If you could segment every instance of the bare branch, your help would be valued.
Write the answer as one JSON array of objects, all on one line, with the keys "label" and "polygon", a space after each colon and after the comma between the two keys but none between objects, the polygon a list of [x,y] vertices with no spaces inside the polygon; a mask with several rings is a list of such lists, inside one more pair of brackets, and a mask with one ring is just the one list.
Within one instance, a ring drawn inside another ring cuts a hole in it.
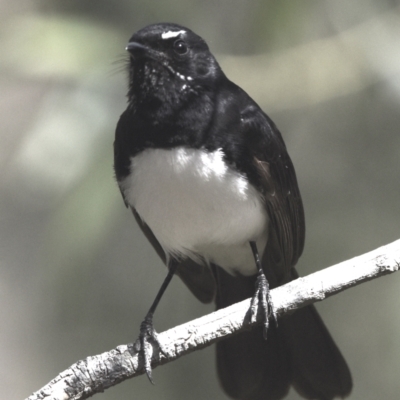
[{"label": "bare branch", "polygon": [[[360,256],[291,282],[271,291],[272,301],[277,314],[281,316],[292,311],[335,294],[364,282],[398,271],[400,267],[400,239],[392,243]],[[133,348],[132,344],[119,346],[108,352],[79,361],[60,374],[47,385],[25,400],[75,400],[88,398],[125,380],[143,373],[143,366]],[[164,332],[159,335],[160,342],[165,350],[165,354],[153,354],[152,364],[153,368],[193,351],[210,345],[220,339],[245,329],[249,329],[252,324],[247,317],[251,299],[246,300]]]}]

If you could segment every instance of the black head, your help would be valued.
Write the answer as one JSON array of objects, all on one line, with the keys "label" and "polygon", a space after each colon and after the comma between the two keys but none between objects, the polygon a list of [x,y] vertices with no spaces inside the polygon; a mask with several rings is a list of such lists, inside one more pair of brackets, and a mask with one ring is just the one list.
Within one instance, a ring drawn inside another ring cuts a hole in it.
[{"label": "black head", "polygon": [[130,87],[128,95],[129,99],[137,98],[141,100],[153,98],[163,102],[174,103],[183,98],[188,94],[193,94],[212,88],[223,74],[217,62],[211,53],[205,41],[189,29],[176,24],[168,23],[161,23],[147,26],[135,33],[130,39],[126,49],[130,55],[129,69]]}]

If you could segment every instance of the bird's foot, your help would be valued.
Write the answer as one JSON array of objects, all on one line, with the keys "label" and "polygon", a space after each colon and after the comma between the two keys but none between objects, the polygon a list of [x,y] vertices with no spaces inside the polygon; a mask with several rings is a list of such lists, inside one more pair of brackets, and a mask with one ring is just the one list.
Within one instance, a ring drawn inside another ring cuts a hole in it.
[{"label": "bird's foot", "polygon": [[252,297],[250,309],[251,322],[255,322],[257,318],[258,311],[258,307],[261,307],[263,323],[263,335],[266,340],[269,326],[269,321],[271,316],[277,325],[277,316],[274,309],[270,294],[269,284],[267,280],[263,271],[259,271],[257,277],[255,287],[256,285],[256,290],[254,296]]},{"label": "bird's foot", "polygon": [[139,353],[139,357],[142,357],[143,363],[143,367],[150,382],[154,384],[152,376],[152,369],[151,364],[152,356],[154,351],[160,352],[166,354],[162,346],[159,341],[157,333],[153,326],[153,313],[148,313],[143,321],[140,326],[140,331],[139,336],[134,345],[135,351]]}]

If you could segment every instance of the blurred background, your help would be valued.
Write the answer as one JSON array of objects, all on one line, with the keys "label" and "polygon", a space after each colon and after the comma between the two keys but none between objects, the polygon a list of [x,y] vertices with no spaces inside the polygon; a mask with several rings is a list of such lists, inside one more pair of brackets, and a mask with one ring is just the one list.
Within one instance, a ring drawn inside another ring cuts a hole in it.
[{"label": "blurred background", "polygon": [[[0,139],[0,357],[2,361],[0,376],[1,397],[10,400],[23,399],[78,360],[136,340],[139,326],[165,276],[166,270],[140,233],[130,212],[125,209],[113,177],[112,146],[115,126],[126,105],[125,45],[132,33],[150,23],[169,21],[186,25],[206,39],[229,78],[244,88],[279,125],[295,165],[306,211],[307,235],[305,252],[297,266],[302,276],[400,239],[400,2],[395,0],[245,0],[157,0],[60,0],[12,1],[0,0]],[[395,274],[344,292],[317,306],[352,370],[355,385],[350,399],[398,399],[400,390],[400,274]],[[104,399],[224,399],[215,374],[213,346],[155,370],[155,387],[144,376],[125,382],[97,397]],[[213,311],[213,306],[200,305],[180,281],[176,278],[162,300],[155,319],[158,332]],[[300,399],[293,391],[288,399]]]}]

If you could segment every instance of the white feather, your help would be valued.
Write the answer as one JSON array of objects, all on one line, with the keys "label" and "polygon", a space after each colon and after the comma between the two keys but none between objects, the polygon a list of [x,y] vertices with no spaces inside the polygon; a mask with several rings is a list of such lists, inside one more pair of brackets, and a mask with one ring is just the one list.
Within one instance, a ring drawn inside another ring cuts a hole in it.
[{"label": "white feather", "polygon": [[212,152],[201,149],[192,149],[180,147],[172,149],[146,149],[131,159],[131,174],[119,183],[128,203],[137,210],[141,217],[150,228],[166,252],[178,256],[188,256],[197,260],[199,255],[207,262],[214,262],[233,274],[237,272],[248,276],[257,272],[249,244],[249,240],[256,240],[261,253],[266,243],[268,218],[261,196],[245,177],[232,169],[224,162],[222,149]]},{"label": "white feather", "polygon": [[168,31],[161,34],[162,39],[167,39],[176,37],[186,32],[185,30],[181,30],[177,31]]}]

